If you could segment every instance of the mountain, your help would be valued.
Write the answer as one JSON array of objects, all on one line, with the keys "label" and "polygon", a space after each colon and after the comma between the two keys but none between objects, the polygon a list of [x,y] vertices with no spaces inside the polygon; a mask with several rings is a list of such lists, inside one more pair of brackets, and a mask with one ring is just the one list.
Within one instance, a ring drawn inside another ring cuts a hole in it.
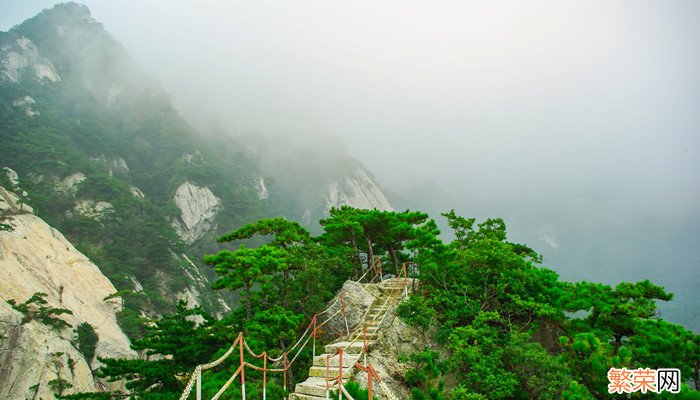
[{"label": "mountain", "polygon": [[[339,150],[331,158],[304,151],[282,153],[272,165],[262,156],[278,145],[270,142],[253,150],[245,141],[196,131],[178,113],[165,89],[154,79],[143,73],[129,56],[127,50],[96,21],[85,6],[67,2],[46,10],[0,34],[0,151],[0,166],[16,170],[24,201],[33,206],[36,214],[62,233],[106,275],[118,291],[131,291],[124,299],[124,309],[119,320],[130,336],[139,336],[134,323],[145,315],[156,315],[172,308],[176,299],[185,299],[217,314],[226,312],[238,297],[223,296],[209,288],[214,273],[200,261],[203,255],[223,248],[215,241],[220,235],[260,218],[280,215],[312,224],[331,207],[345,204],[370,208],[391,209],[389,201],[366,168]],[[15,186],[7,177],[0,177],[1,184],[8,189]]]}]

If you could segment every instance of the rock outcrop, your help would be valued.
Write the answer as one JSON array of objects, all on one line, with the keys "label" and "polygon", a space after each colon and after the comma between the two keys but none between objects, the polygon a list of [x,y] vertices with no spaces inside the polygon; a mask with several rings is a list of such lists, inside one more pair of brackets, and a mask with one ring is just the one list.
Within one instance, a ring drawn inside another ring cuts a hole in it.
[{"label": "rock outcrop", "polygon": [[114,176],[115,174],[119,176],[126,176],[130,170],[125,160],[121,157],[112,158],[108,158],[103,154],[98,157],[92,157],[91,160],[101,165],[106,171],[110,176]]},{"label": "rock outcrop", "polygon": [[117,290],[90,260],[74,248],[62,234],[31,213],[23,212],[14,203],[17,197],[1,188],[0,210],[6,216],[5,223],[12,225],[12,231],[0,231],[0,266],[4,274],[0,287],[0,399],[21,399],[32,398],[53,399],[57,384],[61,379],[72,386],[64,394],[80,391],[100,391],[108,387],[97,381],[91,371],[100,365],[96,358],[90,364],[75,346],[72,329],[51,327],[37,320],[23,321],[24,315],[10,306],[6,301],[13,300],[20,304],[36,293],[46,293],[47,306],[70,310],[73,315],[65,314],[59,317],[74,327],[84,322],[91,324],[99,336],[96,351],[97,357],[136,357],[135,352],[130,349],[130,342],[117,323],[116,314],[121,308],[120,299],[103,300]]},{"label": "rock outcrop", "polygon": [[265,200],[269,198],[269,192],[267,188],[264,180],[262,176],[257,176],[255,179],[254,186],[256,190],[258,197],[258,199],[263,200]]},{"label": "rock outcrop", "polygon": [[39,111],[34,110],[32,106],[36,105],[36,101],[31,97],[26,95],[17,99],[12,102],[13,107],[23,108],[26,116],[31,117],[35,116],[40,115]]},{"label": "rock outcrop", "polygon": [[113,205],[109,202],[88,200],[79,200],[75,205],[74,209],[77,213],[87,217],[99,220],[105,217],[105,215],[113,209]]},{"label": "rock outcrop", "polygon": [[371,177],[367,173],[364,169],[358,167],[354,169],[352,173],[347,176],[342,180],[335,181],[330,184],[325,198],[326,202],[326,210],[335,207],[346,205],[362,209],[376,209],[384,211],[394,211],[385,195]]},{"label": "rock outcrop", "polygon": [[22,79],[29,79],[37,81],[48,80],[46,81],[56,82],[62,80],[53,64],[47,59],[41,56],[37,48],[33,42],[25,37],[19,37],[12,40],[8,40],[0,44],[0,80],[16,82]]},{"label": "rock outcrop", "polygon": [[56,190],[75,195],[77,191],[79,184],[87,179],[84,173],[78,171],[66,177],[62,180],[56,185]]},{"label": "rock outcrop", "polygon": [[199,186],[189,182],[185,182],[177,188],[174,197],[174,202],[181,212],[180,218],[173,221],[173,226],[180,237],[190,245],[216,227],[214,220],[221,202],[221,201],[207,186]]}]

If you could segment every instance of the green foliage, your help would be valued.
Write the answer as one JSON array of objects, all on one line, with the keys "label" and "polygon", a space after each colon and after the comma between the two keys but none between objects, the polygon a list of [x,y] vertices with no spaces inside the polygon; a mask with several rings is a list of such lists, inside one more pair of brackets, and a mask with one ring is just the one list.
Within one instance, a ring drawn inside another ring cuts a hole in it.
[{"label": "green foliage", "polygon": [[57,378],[49,381],[48,384],[49,388],[54,392],[54,394],[60,397],[65,390],[72,388],[72,386],[69,382],[59,377]]},{"label": "green foliage", "polygon": [[15,299],[6,300],[13,308],[23,314],[22,324],[26,323],[32,320],[37,320],[57,330],[72,326],[65,321],[57,317],[63,314],[73,314],[72,311],[66,309],[50,307],[45,299],[46,293],[36,292],[25,302],[18,304]]},{"label": "green foliage", "polygon": [[[162,398],[178,398],[184,388],[184,384],[179,377],[192,371],[196,365],[207,362],[214,357],[216,352],[227,347],[234,340],[230,337],[235,328],[217,321],[203,311],[200,307],[190,308],[182,301],[177,305],[175,314],[167,314],[153,324],[146,326],[146,333],[143,338],[134,342],[132,346],[135,350],[141,351],[150,356],[159,355],[157,360],[131,359],[100,359],[103,365],[98,372],[99,376],[105,377],[110,381],[126,380],[126,387],[136,396],[147,398],[157,398],[156,394]],[[202,319],[201,323],[194,322],[192,317],[198,317]]]},{"label": "green foliage", "polygon": [[435,310],[429,306],[425,299],[419,295],[413,295],[409,296],[408,300],[404,301],[397,306],[396,313],[400,317],[409,325],[417,328],[424,334],[431,327],[435,320],[437,314]]},{"label": "green foliage", "polygon": [[415,353],[410,356],[412,366],[406,373],[405,379],[411,388],[411,395],[413,400],[421,400],[425,399],[438,400],[444,399],[444,387],[445,383],[442,376],[443,372],[447,370],[446,363],[439,360],[439,352],[427,350],[426,351]]},{"label": "green foliage", "polygon": [[[344,385],[345,389],[352,398],[358,400],[364,400],[369,398],[368,389],[364,389],[360,387],[359,383],[353,381],[349,381],[348,383]],[[338,389],[331,392],[331,398],[336,400],[340,398]],[[347,395],[343,395],[343,399],[347,399]],[[377,399],[377,396],[373,395],[373,399]],[[374,389],[376,393],[377,389]]]},{"label": "green foliage", "polygon": [[569,400],[591,400],[595,399],[584,385],[580,384],[575,381],[571,381],[562,393],[562,399]]},{"label": "green foliage", "polygon": [[116,314],[117,321],[124,332],[132,341],[142,338],[146,331],[145,327],[149,320],[142,317],[138,312],[129,308],[125,308]]},{"label": "green foliage", "polygon": [[293,221],[289,221],[282,217],[262,219],[254,223],[246,225],[241,228],[222,236],[217,240],[220,242],[229,242],[235,240],[248,239],[256,235],[266,236],[273,235],[273,239],[270,244],[277,247],[288,248],[298,244],[308,244],[311,240],[309,232],[298,223]]},{"label": "green foliage", "polygon": [[93,326],[84,321],[73,330],[77,338],[77,347],[85,357],[86,361],[90,364],[95,356],[95,351],[99,338]]},{"label": "green foliage", "polygon": [[339,208],[332,208],[329,212],[329,217],[320,221],[324,231],[319,240],[327,246],[345,248],[352,256],[361,271],[363,255],[366,255],[368,265],[372,264],[376,255],[381,256],[385,255],[392,261],[395,275],[398,276],[400,272],[399,263],[410,259],[405,250],[414,250],[418,253],[429,250],[433,247],[439,245],[439,231],[434,221],[429,219],[427,214],[416,211],[392,212],[386,211],[357,209],[347,206],[343,206]]},{"label": "green foliage", "polygon": [[[270,349],[278,348],[280,345],[284,347],[291,346],[296,339],[297,331],[298,328],[304,320],[304,316],[285,309],[282,306],[276,305],[269,309],[256,312],[254,316],[245,322],[244,327],[244,331],[252,348],[260,352]],[[273,357],[277,357],[279,355],[273,354],[269,354]]]},{"label": "green foliage", "polygon": [[59,396],[56,398],[63,400],[110,400],[123,399],[124,395],[119,392],[116,391],[112,392],[85,392],[74,394]]},{"label": "green foliage", "polygon": [[224,289],[235,290],[243,287],[246,307],[246,315],[249,320],[252,316],[251,292],[253,284],[262,283],[271,275],[286,268],[287,262],[287,251],[267,244],[251,250],[242,244],[235,252],[224,250],[216,254],[203,257],[206,264],[214,266],[215,271],[219,277],[211,286],[215,289]]}]

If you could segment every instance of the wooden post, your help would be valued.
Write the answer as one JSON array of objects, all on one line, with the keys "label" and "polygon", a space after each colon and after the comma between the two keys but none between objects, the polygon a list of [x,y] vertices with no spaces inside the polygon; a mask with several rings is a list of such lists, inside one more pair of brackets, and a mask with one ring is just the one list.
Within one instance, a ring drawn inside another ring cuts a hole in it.
[{"label": "wooden post", "polygon": [[313,324],[314,328],[313,329],[313,351],[312,362],[316,355],[316,340],[317,320],[317,315],[314,315],[313,320]]},{"label": "wooden post", "polygon": [[245,383],[245,372],[244,374],[245,368],[245,364],[243,348],[244,344],[243,343],[243,336],[242,331],[239,335],[240,360],[240,365],[241,373],[240,371],[241,379],[241,384],[242,400],[246,400]]},{"label": "wooden post", "polygon": [[373,373],[373,368],[369,366],[368,373],[368,400],[373,400],[373,376],[372,371]]},{"label": "wooden post", "polygon": [[263,352],[263,400],[266,400],[266,387],[267,361],[267,356],[266,352]]},{"label": "wooden post", "polygon": [[286,400],[287,399],[286,395],[287,391],[287,354],[286,351],[283,355],[283,387],[285,391],[285,395],[284,399]]},{"label": "wooden post", "polygon": [[196,400],[201,400],[201,392],[202,386],[201,388],[202,382],[201,377],[202,371],[201,367],[198,367],[196,373],[197,373],[196,390]]},{"label": "wooden post", "polygon": [[342,389],[343,381],[342,383],[343,375],[343,364],[342,362],[343,350],[341,347],[339,350],[339,373],[338,378],[339,400],[343,400],[343,394]]},{"label": "wooden post", "polygon": [[330,360],[330,355],[327,354],[326,357],[326,400],[329,400],[330,376],[329,378]]}]

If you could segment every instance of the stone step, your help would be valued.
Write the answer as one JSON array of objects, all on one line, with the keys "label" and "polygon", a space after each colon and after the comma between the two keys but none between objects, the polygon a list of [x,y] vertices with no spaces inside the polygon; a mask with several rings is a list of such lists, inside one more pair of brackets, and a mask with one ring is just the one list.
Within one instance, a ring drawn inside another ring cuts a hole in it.
[{"label": "stone step", "polygon": [[326,399],[325,394],[321,397],[317,396],[303,394],[297,393],[291,393],[289,399],[292,400],[324,400]]},{"label": "stone step", "polygon": [[354,338],[357,337],[359,341],[363,340],[363,337],[369,338],[371,335],[375,335],[379,333],[379,327],[368,327],[365,332],[361,329],[356,330],[351,333],[350,337]]},{"label": "stone step", "polygon": [[[324,378],[328,375],[331,378],[337,378],[340,374],[340,368],[332,368],[320,367],[312,366],[309,370],[309,377],[317,377]],[[354,363],[347,367],[346,368],[344,363],[343,374],[344,380],[347,375],[348,378],[352,375],[354,367]]]},{"label": "stone step", "polygon": [[325,353],[332,354],[336,354],[339,348],[343,348],[345,353],[354,354],[358,354],[362,352],[363,348],[363,343],[359,342],[351,343],[347,341],[341,341],[324,346]]},{"label": "stone step", "polygon": [[[331,355],[333,354],[321,354],[323,355],[316,356],[313,360],[313,366],[325,367],[328,361],[331,368],[335,368],[339,367],[339,363],[340,359],[339,354]],[[352,365],[360,358],[360,354],[349,354],[344,353],[343,358],[343,362],[344,366]]]},{"label": "stone step", "polygon": [[295,386],[295,393],[300,394],[311,396],[316,396],[321,397],[325,399],[326,387],[326,382],[325,378],[315,377],[310,377],[305,381],[300,383]]}]

